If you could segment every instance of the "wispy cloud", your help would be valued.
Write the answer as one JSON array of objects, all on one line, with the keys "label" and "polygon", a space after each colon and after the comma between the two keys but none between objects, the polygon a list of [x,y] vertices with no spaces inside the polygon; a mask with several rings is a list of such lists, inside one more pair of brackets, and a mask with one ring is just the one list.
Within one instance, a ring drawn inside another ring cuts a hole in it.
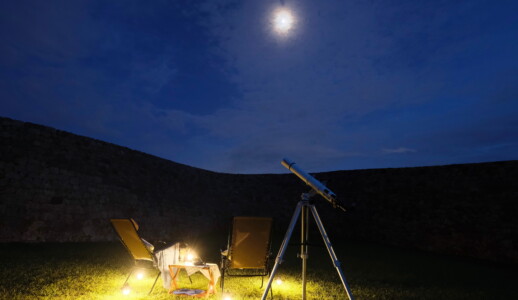
[{"label": "wispy cloud", "polygon": [[382,149],[382,152],[388,154],[400,154],[409,153],[413,153],[417,152],[417,150],[404,147],[398,147],[400,148],[388,149],[386,148]]}]

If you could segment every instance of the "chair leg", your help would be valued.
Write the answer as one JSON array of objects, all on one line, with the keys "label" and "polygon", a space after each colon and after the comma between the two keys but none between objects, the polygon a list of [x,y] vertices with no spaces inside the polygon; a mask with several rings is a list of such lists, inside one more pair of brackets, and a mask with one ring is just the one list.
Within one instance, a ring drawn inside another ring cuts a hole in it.
[{"label": "chair leg", "polygon": [[264,276],[261,276],[261,280],[262,279],[260,288],[263,288],[264,280]]},{"label": "chair leg", "polygon": [[132,268],[126,279],[123,284],[123,286],[126,284],[133,272],[134,272],[135,268]]},{"label": "chair leg", "polygon": [[159,271],[151,288],[148,294],[149,295],[151,294],[152,290],[153,290],[155,285],[157,281],[159,276],[160,276],[161,272],[162,271]]},{"label": "chair leg", "polygon": [[221,287],[221,292],[223,295],[224,291],[224,284],[225,270],[223,269],[221,273],[221,279],[220,283]]}]

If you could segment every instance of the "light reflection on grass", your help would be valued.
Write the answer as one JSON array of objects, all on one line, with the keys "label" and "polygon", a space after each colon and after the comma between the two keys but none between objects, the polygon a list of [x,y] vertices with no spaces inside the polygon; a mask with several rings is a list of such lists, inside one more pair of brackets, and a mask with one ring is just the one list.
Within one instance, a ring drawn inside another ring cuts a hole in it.
[{"label": "light reflection on grass", "polygon": [[[159,299],[186,299],[185,297],[170,295],[162,286],[162,280],[158,280],[152,295],[146,296],[157,273],[148,273],[144,279],[138,280],[134,277],[128,280],[133,292],[126,296],[122,295],[121,288],[131,266],[131,261],[119,243],[73,244],[0,244],[0,299]],[[511,279],[516,273],[516,266],[505,266],[459,258],[447,257],[359,243],[349,243],[336,249],[344,264],[343,269],[356,299],[511,299],[515,294],[515,288]],[[337,275],[324,249],[311,249],[308,264],[308,275],[307,294],[309,299],[346,299],[345,293]],[[282,264],[277,275],[284,282],[272,285],[274,299],[301,299],[300,260],[295,257],[296,249],[290,249],[285,257],[286,262]],[[262,294],[260,277],[228,277],[225,281],[225,291],[232,295],[232,299],[259,299]],[[202,289],[207,288],[207,279],[200,274],[192,276],[193,284],[183,274],[179,280],[179,287]],[[207,261],[217,261],[217,251],[213,251],[213,257],[208,256]],[[221,292],[218,285],[218,294],[208,299],[221,299]]]}]

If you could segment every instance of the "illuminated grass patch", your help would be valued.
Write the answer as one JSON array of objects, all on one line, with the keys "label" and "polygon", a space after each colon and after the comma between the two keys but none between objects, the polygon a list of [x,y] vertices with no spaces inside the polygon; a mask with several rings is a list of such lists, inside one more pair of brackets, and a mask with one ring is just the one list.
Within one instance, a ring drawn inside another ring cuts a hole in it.
[{"label": "illuminated grass patch", "polygon": [[[163,287],[160,278],[151,296],[146,295],[154,280],[153,273],[139,280],[134,277],[128,281],[133,291],[128,295],[122,295],[121,287],[132,264],[121,243],[83,243],[49,244],[2,244],[0,250],[0,299],[189,299],[184,297],[170,295]],[[505,266],[459,258],[448,257],[378,246],[370,244],[349,242],[335,246],[349,284],[356,299],[512,299],[515,295],[515,282],[516,266]],[[310,248],[310,257],[308,261],[308,277],[307,294],[309,299],[346,299],[345,292],[324,248]],[[300,260],[296,258],[297,247],[291,247],[285,257],[286,261],[281,266],[277,275],[282,280],[282,284],[272,283],[274,299],[301,299]],[[225,281],[225,290],[234,299],[259,299],[262,294],[260,277],[228,277]],[[207,281],[200,273],[192,276],[192,285],[183,273],[179,280],[180,287],[206,289]],[[204,255],[207,261],[218,262],[218,250],[212,250],[210,245],[220,243],[214,238],[205,245]],[[222,299],[218,284],[218,294],[208,299]]]}]

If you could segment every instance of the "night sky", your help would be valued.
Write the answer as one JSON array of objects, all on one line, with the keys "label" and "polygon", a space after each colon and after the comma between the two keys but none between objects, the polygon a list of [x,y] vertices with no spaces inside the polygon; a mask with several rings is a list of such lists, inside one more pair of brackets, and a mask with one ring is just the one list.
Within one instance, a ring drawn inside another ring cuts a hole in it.
[{"label": "night sky", "polygon": [[[8,0],[0,2],[0,116],[31,122],[102,140],[189,165],[219,172],[242,173],[271,173],[288,172],[279,163],[287,156],[309,172],[373,168],[423,166],[518,159],[518,1],[491,0],[439,1],[348,1],[342,0],[258,1],[35,1]],[[274,13],[281,8],[292,12],[293,24],[289,30],[279,33],[274,28]]]}]

